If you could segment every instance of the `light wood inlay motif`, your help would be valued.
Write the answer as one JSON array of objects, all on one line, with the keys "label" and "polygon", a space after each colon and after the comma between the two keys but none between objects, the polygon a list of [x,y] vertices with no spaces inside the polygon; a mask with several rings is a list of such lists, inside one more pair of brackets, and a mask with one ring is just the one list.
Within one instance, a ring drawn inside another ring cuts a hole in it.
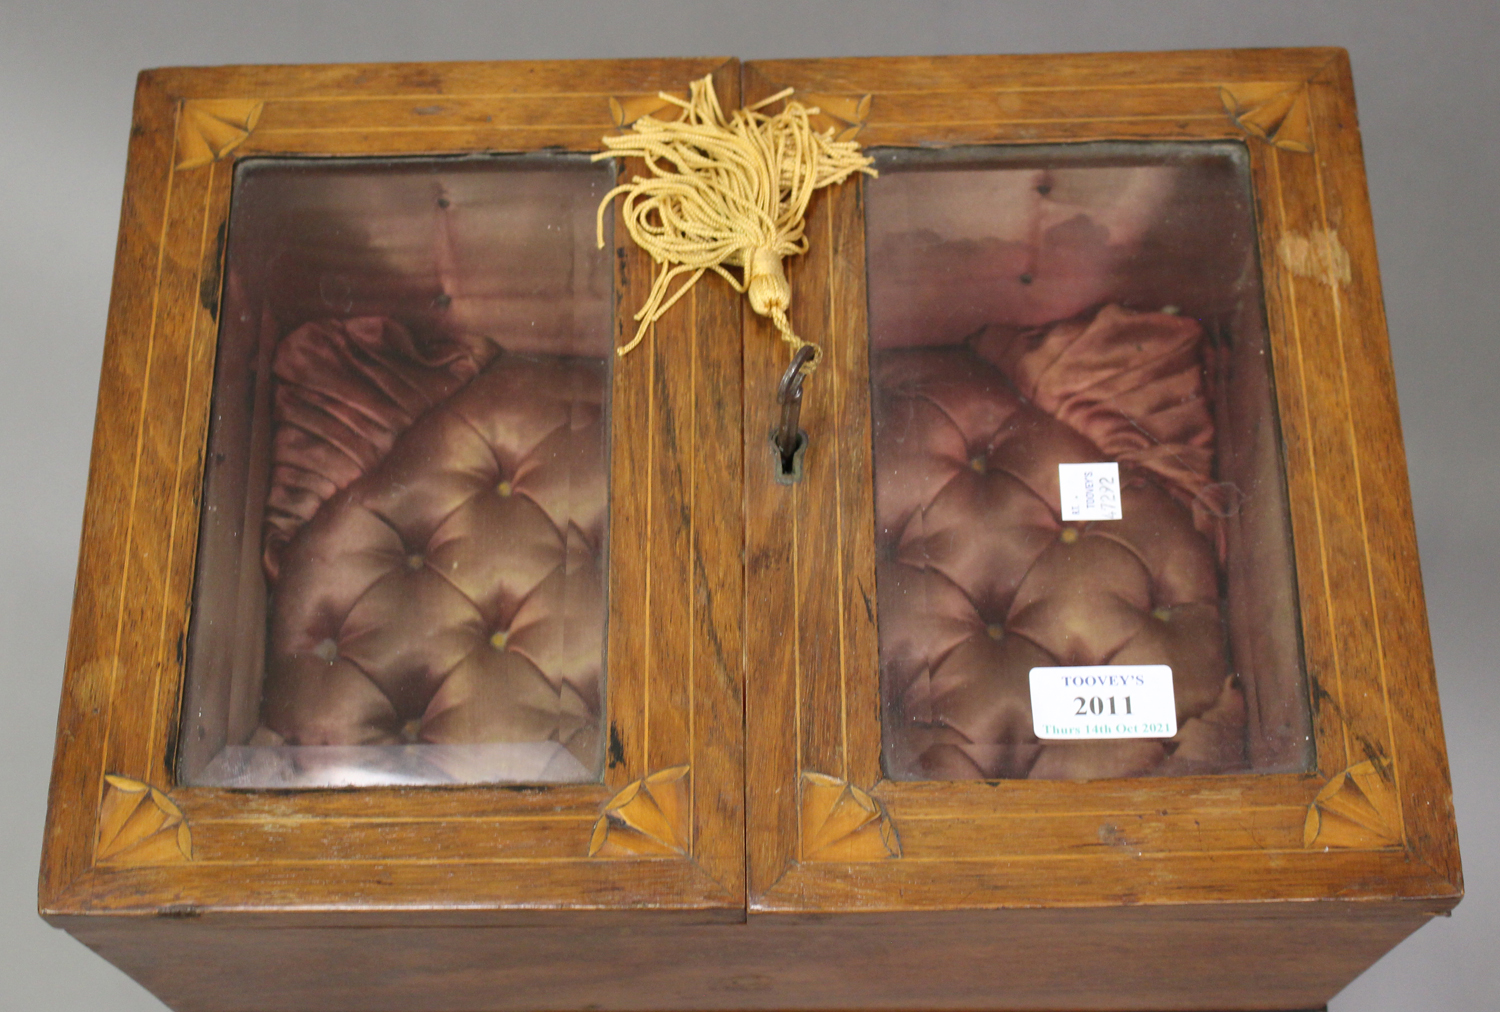
[{"label": "light wood inlay motif", "polygon": [[1390,783],[1372,761],[1363,761],[1336,775],[1318,794],[1309,807],[1304,829],[1304,845],[1310,848],[1363,848],[1393,846],[1402,843],[1397,797]]},{"label": "light wood inlay motif", "polygon": [[177,146],[178,158],[176,169],[180,171],[205,166],[224,157],[248,138],[259,120],[264,103],[256,100],[224,99],[190,99],[184,101],[179,120]]},{"label": "light wood inlay motif", "polygon": [[802,779],[802,808],[803,860],[842,862],[876,861],[900,856],[900,844],[891,821],[877,801],[866,792],[840,779],[823,774],[804,771]]},{"label": "light wood inlay motif", "polygon": [[1304,82],[1288,85],[1284,82],[1225,85],[1221,87],[1221,97],[1226,109],[1236,124],[1248,134],[1262,139],[1280,149],[1309,154],[1313,149],[1308,90]]},{"label": "light wood inlay motif", "polygon": [[148,784],[118,775],[107,774],[100,814],[96,856],[99,861],[113,864],[134,865],[183,863],[192,859],[191,833],[183,813],[164,793]]},{"label": "light wood inlay motif", "polygon": [[819,112],[810,118],[813,127],[820,131],[832,128],[835,132],[835,140],[842,141],[853,139],[860,131],[868,119],[872,103],[872,96],[868,94],[859,97],[807,93],[794,96],[805,105],[818,108]]},{"label": "light wood inlay motif", "polygon": [[623,857],[684,856],[690,851],[690,819],[691,815],[690,766],[682,765],[659,771],[627,785],[608,802],[595,825],[589,847],[589,856]]},{"label": "light wood inlay motif", "polygon": [[[610,97],[608,101],[612,119],[617,127],[625,129],[643,117],[656,114],[665,110],[669,112],[668,119],[676,119],[675,115],[670,114],[674,106],[668,99],[656,94],[630,96],[623,98]],[[686,102],[687,98],[686,93],[674,93],[670,93]]]}]

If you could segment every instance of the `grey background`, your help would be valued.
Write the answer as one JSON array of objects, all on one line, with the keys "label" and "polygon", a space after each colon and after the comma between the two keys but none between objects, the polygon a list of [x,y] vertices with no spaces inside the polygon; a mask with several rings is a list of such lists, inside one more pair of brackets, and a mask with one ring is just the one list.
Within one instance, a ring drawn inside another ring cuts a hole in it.
[{"label": "grey background", "polygon": [[1500,684],[1492,672],[1498,637],[1492,621],[1500,548],[1493,526],[1500,487],[1500,411],[1494,389],[1500,377],[1497,166],[1500,162],[1500,4],[1493,0],[1269,2],[829,3],[815,0],[693,3],[175,3],[97,6],[77,0],[31,5],[0,1],[0,598],[0,1008],[131,1012],[163,1008],[152,996],[35,915],[35,884],[117,226],[134,76],[142,67],[186,64],[597,57],[726,54],[742,58],[1084,51],[1299,45],[1344,45],[1353,61],[1469,892],[1453,917],[1429,924],[1335,999],[1333,1010],[1491,1009],[1500,998],[1500,865],[1490,844],[1500,836],[1500,800],[1493,786]]}]

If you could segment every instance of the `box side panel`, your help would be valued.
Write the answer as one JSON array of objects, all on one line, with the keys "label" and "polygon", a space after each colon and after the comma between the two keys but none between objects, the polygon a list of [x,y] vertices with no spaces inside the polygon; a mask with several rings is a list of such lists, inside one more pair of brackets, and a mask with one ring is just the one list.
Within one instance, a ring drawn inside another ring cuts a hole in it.
[{"label": "box side panel", "polygon": [[259,928],[207,918],[60,918],[56,921],[180,1012],[305,1012],[316,1009],[446,1010],[655,1009],[1283,1009],[1319,1007],[1367,966],[1426,920],[1432,910],[1393,904],[1301,904],[1245,907],[1126,908],[1016,912],[984,916],[881,916],[808,921],[774,916],[747,925],[634,927],[405,927],[390,925]]}]

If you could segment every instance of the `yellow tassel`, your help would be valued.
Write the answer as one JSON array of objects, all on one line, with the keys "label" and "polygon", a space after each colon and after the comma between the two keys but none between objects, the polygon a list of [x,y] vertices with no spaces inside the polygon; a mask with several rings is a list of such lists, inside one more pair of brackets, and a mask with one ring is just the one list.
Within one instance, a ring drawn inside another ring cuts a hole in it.
[{"label": "yellow tassel", "polygon": [[[749,298],[753,310],[771,320],[793,352],[807,343],[793,332],[787,314],[792,293],[782,263],[784,257],[805,252],[804,215],[815,189],[843,181],[858,172],[876,175],[855,141],[834,141],[833,132],[815,133],[808,118],[819,111],[792,100],[773,116],[759,110],[792,95],[791,88],[725,118],[709,77],[692,82],[687,102],[664,93],[660,96],[681,109],[678,119],[666,122],[646,115],[632,125],[632,134],[604,137],[607,150],[594,158],[634,157],[643,159],[652,174],[613,188],[598,208],[598,243],[604,246],[604,214],[614,197],[624,194],[623,217],[631,238],[659,265],[649,297],[634,318],[641,322],[633,339],[617,351],[622,357],[640,342],[646,332],[706,271],[714,271]],[[814,344],[814,356],[805,371],[812,371],[822,354]],[[672,291],[672,283],[685,274],[687,278]],[[740,268],[742,279],[726,268]]]}]

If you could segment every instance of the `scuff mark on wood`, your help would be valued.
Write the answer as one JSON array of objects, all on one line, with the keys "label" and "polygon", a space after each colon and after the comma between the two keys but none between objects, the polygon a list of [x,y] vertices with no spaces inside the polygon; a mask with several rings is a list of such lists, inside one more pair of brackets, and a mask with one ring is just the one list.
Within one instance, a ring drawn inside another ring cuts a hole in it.
[{"label": "scuff mark on wood", "polygon": [[1278,256],[1283,266],[1295,276],[1317,280],[1337,289],[1348,285],[1353,276],[1348,252],[1333,229],[1320,229],[1306,235],[1293,233],[1283,237],[1278,246]]}]

